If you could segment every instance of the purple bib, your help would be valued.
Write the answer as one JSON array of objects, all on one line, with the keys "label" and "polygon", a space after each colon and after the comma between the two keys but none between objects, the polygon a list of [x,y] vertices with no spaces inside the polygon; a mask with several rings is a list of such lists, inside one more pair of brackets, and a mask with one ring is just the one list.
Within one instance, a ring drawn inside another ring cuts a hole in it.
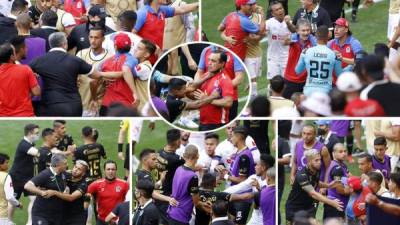
[{"label": "purple bib", "polygon": [[375,157],[377,156],[373,156],[372,166],[373,168],[381,171],[385,179],[389,180],[390,172],[391,172],[391,168],[390,157],[387,155],[385,155],[384,158],[384,162],[382,163]]},{"label": "purple bib", "polygon": [[[335,166],[339,165],[341,168],[344,174],[344,176],[348,177],[347,176],[349,172],[347,167],[344,163],[342,164],[341,164],[335,160],[332,160],[328,169],[328,183],[332,182],[333,180],[332,176],[330,176],[332,170]],[[343,202],[343,205],[346,206],[349,199],[349,196],[346,196],[339,194],[335,188],[329,188],[328,191],[328,195],[327,193],[328,198],[333,199],[338,199]]]}]

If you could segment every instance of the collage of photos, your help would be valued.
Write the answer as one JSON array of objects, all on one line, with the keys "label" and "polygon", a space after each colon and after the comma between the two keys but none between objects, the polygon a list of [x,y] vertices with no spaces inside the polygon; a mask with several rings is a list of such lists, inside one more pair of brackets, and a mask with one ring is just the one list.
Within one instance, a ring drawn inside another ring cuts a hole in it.
[{"label": "collage of photos", "polygon": [[0,0],[0,225],[380,225],[400,225],[400,0],[31,0]]}]

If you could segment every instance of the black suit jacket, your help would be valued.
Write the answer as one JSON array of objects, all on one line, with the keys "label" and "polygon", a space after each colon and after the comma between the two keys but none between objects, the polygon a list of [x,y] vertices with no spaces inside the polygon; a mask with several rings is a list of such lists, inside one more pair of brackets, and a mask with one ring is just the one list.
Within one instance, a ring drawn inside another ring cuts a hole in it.
[{"label": "black suit jacket", "polygon": [[230,220],[224,220],[220,221],[217,221],[213,223],[210,224],[212,225],[234,225],[234,223]]},{"label": "black suit jacket", "polygon": [[51,34],[57,32],[58,32],[58,30],[54,28],[47,27],[45,28],[38,28],[31,30],[31,35],[38,37],[40,37],[46,40],[46,52],[48,52],[50,50],[49,41],[48,39]]},{"label": "black suit jacket", "polygon": [[146,206],[143,210],[144,210],[142,215],[140,217],[136,224],[132,224],[135,225],[159,225],[160,220],[159,213],[160,215],[160,211],[157,208],[153,202],[152,202]]}]

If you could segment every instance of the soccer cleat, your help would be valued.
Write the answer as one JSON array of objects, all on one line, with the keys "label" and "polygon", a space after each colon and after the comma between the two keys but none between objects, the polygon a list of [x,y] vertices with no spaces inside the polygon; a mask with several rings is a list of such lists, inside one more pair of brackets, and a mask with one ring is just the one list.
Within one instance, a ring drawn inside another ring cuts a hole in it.
[{"label": "soccer cleat", "polygon": [[198,129],[199,127],[199,125],[194,122],[186,117],[182,117],[177,121],[178,125],[180,125],[187,128],[192,129]]},{"label": "soccer cleat", "polygon": [[357,22],[357,15],[356,14],[352,14],[351,16],[351,20],[353,23]]}]

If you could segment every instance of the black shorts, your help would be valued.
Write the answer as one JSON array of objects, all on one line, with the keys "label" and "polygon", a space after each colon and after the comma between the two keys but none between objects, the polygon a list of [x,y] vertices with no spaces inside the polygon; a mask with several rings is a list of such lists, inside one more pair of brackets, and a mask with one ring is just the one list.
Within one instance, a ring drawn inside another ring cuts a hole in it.
[{"label": "black shorts", "polygon": [[63,224],[66,225],[82,225],[86,224],[87,218],[87,213],[84,213],[80,215],[75,215],[71,216],[71,215],[65,218]]},{"label": "black shorts", "polygon": [[287,99],[291,99],[292,94],[298,92],[303,93],[303,89],[305,85],[305,83],[297,83],[289,81],[285,79],[285,87],[283,91],[283,97]]},{"label": "black shorts", "polygon": [[249,213],[251,209],[252,203],[244,201],[242,202],[236,202],[230,203],[229,208],[229,213],[235,216],[235,218],[233,222],[236,224],[246,224]]},{"label": "black shorts", "polygon": [[175,220],[171,218],[168,218],[168,225],[189,225],[189,223],[183,223],[179,221]]},{"label": "black shorts", "polygon": [[59,217],[55,217],[53,218],[40,216],[36,215],[32,215],[32,225],[64,225],[63,221],[64,220],[60,219],[60,215]]},{"label": "black shorts", "polygon": [[200,124],[199,129],[199,131],[208,131],[216,129],[225,125],[226,124]]},{"label": "black shorts", "polygon": [[63,116],[68,117],[81,117],[82,115],[83,108],[82,107],[82,102],[67,102],[65,103],[56,103],[52,104],[42,105],[41,112],[41,116],[55,116],[59,117]]},{"label": "black shorts", "polygon": [[110,223],[107,223],[98,218],[97,217],[96,224],[97,225],[107,225]]},{"label": "black shorts", "polygon": [[238,114],[238,100],[234,100],[229,112],[229,122],[235,119]]},{"label": "black shorts", "polygon": [[341,218],[345,219],[345,212],[343,211],[339,211],[335,208],[329,205],[325,204],[324,203],[324,207],[323,218],[324,220],[330,218]]},{"label": "black shorts", "polygon": [[308,216],[308,217],[312,217],[315,218],[316,213],[317,209],[316,207],[308,208],[310,209],[302,208],[293,208],[289,207],[286,203],[285,211],[286,215],[286,221],[289,222],[293,222],[294,217],[296,213],[301,211],[305,211]]},{"label": "black shorts", "polygon": [[124,168],[128,170],[129,170],[130,155],[129,152],[129,144],[130,143],[126,144],[125,157],[124,164]]},{"label": "black shorts", "polygon": [[24,186],[27,181],[24,180],[24,181],[16,179],[14,179],[15,177],[11,175],[11,177],[13,181],[14,194],[16,198],[17,199],[19,200],[22,195],[23,192],[24,194],[24,196],[28,196],[33,195],[33,194],[24,189]]}]

